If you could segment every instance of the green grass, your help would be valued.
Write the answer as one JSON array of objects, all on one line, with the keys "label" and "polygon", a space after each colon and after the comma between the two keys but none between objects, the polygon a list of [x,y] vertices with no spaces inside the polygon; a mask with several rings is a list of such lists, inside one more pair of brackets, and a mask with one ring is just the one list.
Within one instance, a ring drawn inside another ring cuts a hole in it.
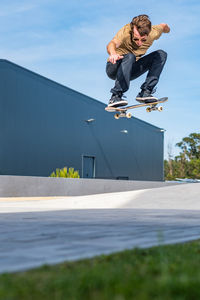
[{"label": "green grass", "polygon": [[118,253],[106,256],[101,256],[91,259],[65,263],[54,266],[46,266],[25,272],[10,274],[4,274],[0,275],[0,299],[6,300],[25,299],[49,300],[54,299],[77,299],[98,300],[149,299],[189,299],[200,299],[200,241],[196,241],[188,243],[166,246],[161,246],[148,249],[137,249]]}]

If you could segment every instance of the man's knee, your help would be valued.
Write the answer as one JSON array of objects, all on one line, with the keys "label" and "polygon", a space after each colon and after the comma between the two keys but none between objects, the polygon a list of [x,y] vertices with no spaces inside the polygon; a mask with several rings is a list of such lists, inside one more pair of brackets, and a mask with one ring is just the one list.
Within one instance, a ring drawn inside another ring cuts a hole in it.
[{"label": "man's knee", "polygon": [[167,59],[167,52],[164,52],[166,51],[159,49],[161,50],[157,50],[157,52],[162,61],[165,62]]},{"label": "man's knee", "polygon": [[134,63],[136,60],[136,56],[132,53],[129,53],[125,54],[123,59],[121,60],[124,61],[128,61]]},{"label": "man's knee", "polygon": [[118,68],[117,63],[113,65],[112,63],[108,62],[107,61],[106,67],[106,71],[107,75],[110,79],[115,80],[117,75],[117,70]]}]

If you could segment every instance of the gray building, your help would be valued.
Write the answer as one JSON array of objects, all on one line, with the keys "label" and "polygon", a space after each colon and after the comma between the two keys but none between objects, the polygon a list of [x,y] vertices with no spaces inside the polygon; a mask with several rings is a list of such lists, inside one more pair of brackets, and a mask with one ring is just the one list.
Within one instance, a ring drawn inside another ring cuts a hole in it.
[{"label": "gray building", "polygon": [[81,177],[86,178],[128,179],[133,180],[163,180],[163,131],[159,128],[136,118],[129,119],[123,118],[115,121],[113,114],[105,111],[105,104],[21,67],[6,60],[0,60],[0,132],[1,136],[0,159],[0,175],[49,176],[56,168],[73,167],[80,172]]}]

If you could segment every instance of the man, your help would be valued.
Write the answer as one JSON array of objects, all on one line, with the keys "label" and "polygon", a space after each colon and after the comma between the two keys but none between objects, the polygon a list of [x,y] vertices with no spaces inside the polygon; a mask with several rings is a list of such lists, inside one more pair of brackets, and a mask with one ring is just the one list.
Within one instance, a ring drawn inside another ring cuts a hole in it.
[{"label": "man", "polygon": [[151,21],[147,15],[140,15],[133,18],[132,22],[121,28],[115,36],[109,43],[107,46],[107,50],[109,55],[108,61],[106,67],[106,72],[109,78],[115,80],[115,84],[111,91],[112,95],[108,105],[110,107],[115,107],[127,105],[128,103],[123,97],[123,93],[129,89],[130,81],[135,79],[141,75],[148,71],[145,82],[141,85],[141,90],[135,99],[140,102],[152,102],[158,99],[152,95],[155,91],[155,87],[158,82],[161,73],[167,58],[166,52],[162,50],[155,51],[147,55],[143,56],[155,40],[159,39],[162,33],[167,33],[171,31],[168,25],[164,23],[157,25],[151,25]]}]

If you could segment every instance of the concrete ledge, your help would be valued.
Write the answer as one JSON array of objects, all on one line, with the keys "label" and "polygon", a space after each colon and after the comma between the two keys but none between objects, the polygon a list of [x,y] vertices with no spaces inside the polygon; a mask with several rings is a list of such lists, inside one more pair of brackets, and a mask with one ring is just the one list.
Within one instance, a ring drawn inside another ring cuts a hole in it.
[{"label": "concrete ledge", "polygon": [[78,196],[96,194],[108,193],[126,191],[155,188],[159,187],[163,187],[176,184],[176,183],[148,181],[132,181],[116,180],[94,179],[82,179],[60,178],[41,177],[21,176],[14,176],[0,175],[0,197],[35,197],[64,196]]}]

